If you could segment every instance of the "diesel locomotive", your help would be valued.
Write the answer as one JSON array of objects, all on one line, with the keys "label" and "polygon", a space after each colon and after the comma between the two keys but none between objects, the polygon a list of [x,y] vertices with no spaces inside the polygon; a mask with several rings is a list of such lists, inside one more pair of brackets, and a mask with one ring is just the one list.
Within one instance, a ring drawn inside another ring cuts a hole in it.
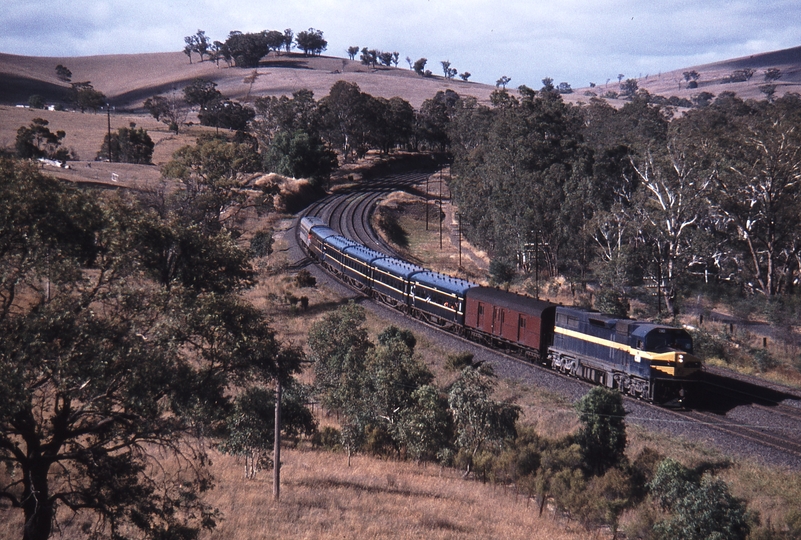
[{"label": "diesel locomotive", "polygon": [[317,217],[303,217],[300,222],[300,238],[304,250],[328,271],[355,288],[402,312],[470,340],[520,356],[553,369],[645,400],[664,404],[681,403],[690,393],[697,373],[701,370],[701,361],[693,355],[692,338],[685,329],[610,316],[595,311],[563,306],[479,284],[437,272],[369,248],[339,234]]}]

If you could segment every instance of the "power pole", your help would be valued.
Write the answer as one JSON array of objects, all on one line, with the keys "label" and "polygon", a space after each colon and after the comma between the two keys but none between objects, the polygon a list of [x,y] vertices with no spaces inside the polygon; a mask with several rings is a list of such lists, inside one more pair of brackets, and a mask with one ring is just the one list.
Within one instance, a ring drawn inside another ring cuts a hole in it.
[{"label": "power pole", "polygon": [[280,459],[281,439],[280,435],[281,427],[281,407],[282,387],[280,381],[276,381],[276,388],[275,420],[274,443],[274,463],[273,486],[273,494],[274,500],[278,501],[280,497]]},{"label": "power pole", "polygon": [[426,231],[430,230],[429,229],[429,213],[428,204],[429,182],[429,177],[427,174],[426,179],[426,183],[424,203],[425,204],[426,226]]},{"label": "power pole", "polygon": [[439,213],[438,217],[439,225],[439,237],[440,251],[443,247],[442,232],[442,220],[443,222],[442,213],[442,180],[443,182],[442,173],[442,169],[440,169],[439,188]]},{"label": "power pole", "polygon": [[459,268],[463,267],[462,266],[462,214],[457,212],[456,217],[457,215],[458,225],[459,243],[458,254]]},{"label": "power pole", "polygon": [[110,104],[107,103],[106,107],[107,109],[107,119],[108,133],[107,144],[108,158],[109,162],[112,162],[112,152],[111,148],[112,144],[111,135],[110,112]]}]

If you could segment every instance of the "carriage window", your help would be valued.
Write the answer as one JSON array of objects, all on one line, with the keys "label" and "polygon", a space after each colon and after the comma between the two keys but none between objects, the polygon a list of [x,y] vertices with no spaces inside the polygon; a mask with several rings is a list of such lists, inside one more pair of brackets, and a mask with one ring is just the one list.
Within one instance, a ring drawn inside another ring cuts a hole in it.
[{"label": "carriage window", "polygon": [[483,304],[479,304],[478,307],[478,315],[483,315],[484,313],[484,308]]},{"label": "carriage window", "polygon": [[525,329],[526,327],[526,318],[521,315],[519,318],[519,326],[521,329]]}]

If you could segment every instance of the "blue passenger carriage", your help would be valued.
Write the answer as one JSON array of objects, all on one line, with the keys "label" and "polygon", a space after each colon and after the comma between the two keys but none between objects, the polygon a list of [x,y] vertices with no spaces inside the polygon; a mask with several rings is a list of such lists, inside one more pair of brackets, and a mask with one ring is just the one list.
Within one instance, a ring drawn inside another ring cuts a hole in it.
[{"label": "blue passenger carriage", "polygon": [[373,294],[383,302],[407,312],[409,305],[409,297],[411,289],[411,279],[414,274],[427,271],[422,267],[394,257],[387,257],[381,259],[377,259],[372,262],[373,276]]},{"label": "blue passenger carriage", "polygon": [[372,288],[373,274],[373,262],[379,259],[387,258],[384,254],[366,247],[360,244],[355,245],[344,248],[342,253],[343,273],[346,280],[358,288],[364,290]]},{"label": "blue passenger carriage", "polygon": [[465,310],[465,292],[478,284],[469,281],[432,271],[417,272],[411,276],[410,300],[412,309],[417,311],[424,319],[440,326],[450,327],[454,324],[464,325]]}]

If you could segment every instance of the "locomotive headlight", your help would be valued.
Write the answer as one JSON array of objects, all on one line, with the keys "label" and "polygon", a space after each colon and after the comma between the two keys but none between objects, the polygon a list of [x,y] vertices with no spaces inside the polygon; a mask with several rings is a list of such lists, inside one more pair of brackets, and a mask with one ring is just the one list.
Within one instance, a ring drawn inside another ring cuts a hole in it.
[{"label": "locomotive headlight", "polygon": [[678,361],[679,363],[683,363],[684,359],[684,355],[683,354],[679,354],[681,355],[678,355]]}]

